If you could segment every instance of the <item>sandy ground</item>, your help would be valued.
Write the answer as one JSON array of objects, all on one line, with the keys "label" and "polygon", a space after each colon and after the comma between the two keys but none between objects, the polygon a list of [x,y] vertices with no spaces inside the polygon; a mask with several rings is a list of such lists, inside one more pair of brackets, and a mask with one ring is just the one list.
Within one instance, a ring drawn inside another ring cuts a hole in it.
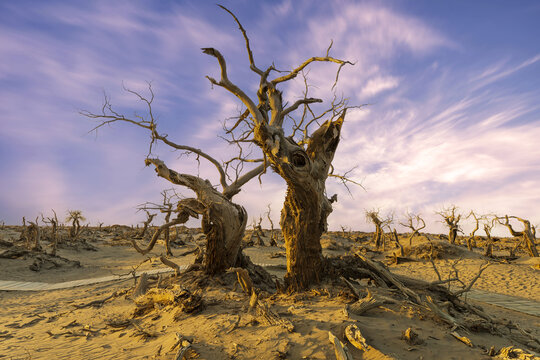
[{"label": "sandy ground", "polygon": [[[248,311],[249,297],[237,286],[234,272],[209,281],[202,286],[186,278],[177,279],[162,277],[161,282],[174,284],[176,290],[184,288],[202,297],[205,305],[201,312],[184,313],[174,304],[156,303],[149,313],[134,315],[136,306],[132,294],[133,280],[98,284],[63,290],[34,292],[0,291],[0,359],[174,359],[178,349],[175,345],[178,336],[193,343],[186,358],[215,359],[335,359],[334,349],[328,339],[328,330],[345,342],[343,332],[347,325],[356,323],[372,348],[364,353],[349,345],[354,359],[490,359],[486,352],[493,345],[496,349],[515,344],[508,340],[482,332],[464,333],[475,346],[471,348],[452,337],[448,326],[404,303],[390,304],[371,310],[361,317],[343,312],[344,305],[351,302],[350,296],[327,284],[294,296],[262,294],[261,299],[275,314],[295,325],[292,332],[285,326],[265,324],[255,313]],[[80,261],[82,267],[63,267],[36,272],[29,270],[33,258],[0,259],[0,280],[56,282],[128,273],[145,259],[118,235],[96,231],[89,241],[98,251],[59,248],[59,256]],[[538,263],[523,254],[509,262],[500,258],[484,271],[474,288],[540,301],[540,271],[533,267]],[[453,247],[434,262],[443,278],[447,276],[456,260],[460,278],[466,283],[477,274],[479,266],[487,261],[481,254],[481,248],[470,254],[464,247]],[[413,247],[404,246],[407,257],[416,261],[389,266],[393,272],[432,281],[438,279],[431,263],[420,258],[427,239],[421,237],[414,240]],[[367,234],[325,235],[322,243],[326,256],[335,256],[368,248]],[[269,272],[277,278],[284,276],[284,249],[280,247],[250,247],[243,250],[255,263],[276,264]],[[494,317],[513,320],[540,339],[540,318],[483,304],[482,308]],[[166,251],[159,243],[139,270],[164,267],[157,257]],[[410,345],[401,339],[402,332],[411,327],[423,341],[420,345]],[[0,239],[8,241],[18,238],[18,229],[6,228],[0,231]],[[175,255],[194,248],[205,239],[172,248]],[[373,258],[383,261],[395,250],[393,245],[387,245],[387,252],[371,253]],[[193,262],[194,255],[171,258],[180,265]],[[116,296],[102,303],[79,308],[96,300],[106,299],[116,292]],[[383,291],[359,282],[359,290]],[[151,286],[160,291],[159,284],[154,282]]]}]

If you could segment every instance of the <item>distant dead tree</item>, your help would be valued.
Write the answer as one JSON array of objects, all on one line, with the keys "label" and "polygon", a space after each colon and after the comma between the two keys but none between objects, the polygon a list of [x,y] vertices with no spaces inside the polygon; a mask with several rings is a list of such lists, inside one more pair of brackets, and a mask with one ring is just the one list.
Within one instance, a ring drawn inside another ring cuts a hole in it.
[{"label": "distant dead tree", "polygon": [[456,214],[457,208],[455,205],[453,205],[440,211],[435,213],[442,217],[446,223],[449,229],[449,233],[448,237],[451,244],[455,244],[459,228],[458,224],[461,218],[461,214]]},{"label": "distant dead tree", "polygon": [[[144,238],[146,232],[150,223],[157,214],[150,214],[149,210],[157,210],[164,214],[164,218],[165,224],[170,224],[173,213],[177,213],[178,209],[174,207],[173,200],[175,200],[178,204],[179,197],[174,190],[165,190],[161,192],[162,198],[162,203],[159,204],[148,202],[140,206],[138,210],[144,210],[147,214],[147,220],[143,223],[143,228],[137,238]],[[155,245],[160,235],[163,234],[166,249],[166,253],[169,257],[173,255],[170,246],[171,239],[170,238],[170,229],[172,225],[164,227],[158,227],[152,239],[145,249],[140,248],[134,239],[132,239],[132,243],[135,249],[140,253],[144,255],[151,251]]]},{"label": "distant dead tree", "polygon": [[491,231],[494,226],[496,221],[496,217],[491,218],[490,220],[489,216],[484,216],[483,218],[482,216],[483,224],[483,228],[486,235],[486,242],[484,256],[489,257],[493,257],[493,245],[494,241],[491,235]]},{"label": "distant dead tree", "polygon": [[393,221],[393,216],[387,216],[386,218],[382,218],[380,214],[380,210],[370,210],[365,213],[367,221],[375,225],[376,229],[372,240],[377,250],[382,246],[383,251],[385,247],[384,228],[390,225]]},{"label": "distant dead tree", "polygon": [[472,251],[474,247],[476,247],[475,235],[478,230],[479,230],[480,222],[480,217],[479,217],[475,214],[473,210],[471,210],[471,211],[467,217],[467,219],[472,216],[474,218],[475,222],[475,227],[471,232],[469,236],[466,241],[467,243],[468,250]]},{"label": "distant dead tree", "polygon": [[52,210],[54,217],[50,217],[44,218],[43,214],[41,215],[42,217],[42,222],[51,226],[51,240],[52,246],[51,255],[55,256],[57,251],[58,243],[58,224],[59,224],[56,212]]},{"label": "distant dead tree", "polygon": [[39,219],[37,216],[34,222],[30,221],[29,220],[30,226],[28,226],[28,234],[26,246],[28,250],[39,251],[41,250],[40,242],[41,238],[41,230],[39,226]]},{"label": "distant dead tree", "polygon": [[142,229],[138,232],[134,238],[137,239],[143,239],[145,236],[150,225],[157,214],[158,213],[151,213],[145,208],[140,208],[140,210],[143,210],[146,214],[146,219],[143,223],[143,225]]},{"label": "distant dead tree", "polygon": [[[502,225],[506,226],[514,237],[521,237],[520,245],[525,247],[531,257],[539,257],[538,251],[536,247],[536,228],[530,224],[529,220],[524,219],[514,216],[510,216],[506,215],[504,218],[504,222],[502,222],[503,218],[497,218],[498,222]],[[510,224],[510,219],[515,219],[519,221],[523,224],[523,231],[515,231],[511,223]]]},{"label": "distant dead tree", "polygon": [[347,228],[346,226],[340,225],[341,231],[341,235],[343,238],[347,238],[349,239],[351,238],[351,234],[352,230],[351,228]]},{"label": "distant dead tree", "polygon": [[269,203],[267,206],[267,210],[265,214],[270,224],[270,241],[269,246],[278,246],[277,241],[278,236],[277,235],[274,230],[274,224],[271,218],[271,206]]},{"label": "distant dead tree", "polygon": [[[225,89],[237,97],[247,109],[233,127],[243,126],[245,130],[242,140],[253,141],[263,151],[265,164],[269,163],[275,172],[283,178],[288,186],[280,223],[286,246],[287,262],[286,287],[292,290],[306,288],[312,284],[318,283],[324,274],[325,265],[322,254],[321,235],[327,228],[327,218],[332,210],[332,203],[337,200],[337,196],[327,197],[325,183],[329,176],[337,177],[344,183],[353,182],[346,177],[335,174],[331,164],[339,142],[342,127],[348,107],[346,100],[335,97],[326,110],[316,114],[312,104],[323,103],[322,99],[308,97],[309,86],[304,75],[305,90],[302,98],[289,105],[283,99],[279,86],[295,78],[314,62],[332,62],[339,65],[336,75],[336,84],[341,68],[350,62],[329,56],[331,44],[323,56],[309,58],[297,67],[287,72],[279,71],[272,65],[263,70],[256,65],[246,31],[233,13],[222,7],[233,16],[244,38],[251,70],[259,77],[259,86],[255,97],[251,97],[230,80],[225,59],[219,51],[213,48],[202,48],[204,53],[217,59],[221,72],[218,80],[208,76],[209,81],[214,85]],[[293,115],[298,108],[304,109],[298,118]],[[312,132],[310,127],[316,124],[320,127]],[[323,118],[328,118],[323,123],[318,122]],[[275,77],[270,76],[277,73]]]},{"label": "distant dead tree", "polygon": [[420,236],[420,230],[424,229],[426,226],[425,222],[422,217],[418,214],[414,214],[407,212],[406,217],[406,222],[399,224],[402,226],[410,229],[411,233],[408,240],[409,240],[409,246],[412,246],[412,241],[414,237],[419,236]]},{"label": "distant dead tree", "polygon": [[[396,229],[394,228],[392,232],[391,233],[390,237],[394,242],[396,246],[396,248],[399,248],[400,249],[399,254],[400,257],[405,257],[405,254],[404,249],[399,240],[399,237]],[[398,263],[398,255],[394,253],[396,264]]]},{"label": "distant dead tree", "polygon": [[258,246],[265,246],[264,242],[262,239],[265,235],[261,225],[262,221],[262,216],[259,216],[258,222],[254,219],[253,218],[252,231],[250,237],[249,242],[253,241],[253,238],[256,238],[256,241],[253,243]]},{"label": "distant dead tree", "polygon": [[68,210],[68,215],[66,219],[66,222],[70,222],[72,223],[69,231],[69,235],[72,242],[75,242],[81,234],[82,230],[82,228],[80,222],[86,220],[84,216],[82,215],[82,211],[80,210]]},{"label": "distant dead tree", "polygon": [[19,239],[19,241],[23,241],[24,242],[26,247],[28,248],[28,241],[29,243],[28,234],[28,228],[26,224],[26,220],[24,216],[22,218],[22,227]]}]

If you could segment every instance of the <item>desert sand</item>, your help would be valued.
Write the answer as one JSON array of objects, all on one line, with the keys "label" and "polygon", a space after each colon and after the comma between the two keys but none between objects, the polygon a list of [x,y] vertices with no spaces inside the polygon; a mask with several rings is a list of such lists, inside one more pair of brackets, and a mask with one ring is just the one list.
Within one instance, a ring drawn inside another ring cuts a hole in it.
[{"label": "desert sand", "polygon": [[[260,290],[259,300],[279,322],[269,320],[250,307],[250,296],[243,292],[234,270],[213,279],[203,276],[196,269],[176,275],[171,272],[150,278],[146,295],[135,296],[136,278],[50,291],[0,291],[0,359],[176,359],[183,347],[187,349],[182,356],[187,359],[336,359],[335,349],[329,339],[329,330],[345,344],[354,359],[490,359],[489,350],[513,346],[532,354],[540,347],[540,317],[468,299],[467,303],[480,307],[493,318],[519,325],[519,330],[508,331],[515,336],[496,336],[485,330],[473,331],[455,329],[426,311],[403,299],[370,309],[360,316],[344,309],[356,300],[340,279],[325,282],[309,291],[295,294],[274,293],[276,289]],[[323,236],[322,244],[325,256],[332,257],[358,253],[387,264],[392,273],[429,281],[438,280],[433,263],[443,279],[456,274],[451,271],[457,268],[460,279],[467,285],[483,263],[492,262],[471,288],[533,300],[540,308],[540,262],[519,252],[515,259],[507,259],[503,240],[494,250],[495,258],[484,258],[481,247],[471,252],[463,245],[451,245],[445,240],[431,239],[437,250],[432,263],[425,257],[431,246],[427,235],[414,238],[412,246],[408,245],[405,234],[400,238],[406,255],[395,264],[395,245],[387,242],[385,251],[374,251],[368,233],[330,233]],[[122,235],[129,227],[114,232],[94,229],[87,234],[86,242],[92,246],[59,245],[58,256],[80,262],[80,266],[65,264],[58,267],[44,260],[39,271],[29,270],[36,260],[32,253],[13,259],[0,258],[0,280],[54,283],[122,274],[165,267],[158,257],[166,252],[160,242],[148,256],[139,255]],[[286,263],[283,246],[248,246],[243,251],[254,263],[265,264],[269,273],[280,281],[284,276]],[[192,228],[189,234],[180,234],[183,245],[173,244],[173,261],[180,265],[191,265],[196,255],[177,256],[204,243],[204,238]],[[397,298],[395,289],[378,287],[372,281],[350,279],[361,297],[371,293],[384,298]],[[344,335],[345,327],[356,324],[369,346],[367,352],[350,345]],[[6,243],[17,243],[21,228],[6,226],[0,231],[0,254],[10,249]],[[401,336],[409,328],[419,336],[417,341],[407,342]],[[472,341],[472,348],[451,335],[453,330]]]}]

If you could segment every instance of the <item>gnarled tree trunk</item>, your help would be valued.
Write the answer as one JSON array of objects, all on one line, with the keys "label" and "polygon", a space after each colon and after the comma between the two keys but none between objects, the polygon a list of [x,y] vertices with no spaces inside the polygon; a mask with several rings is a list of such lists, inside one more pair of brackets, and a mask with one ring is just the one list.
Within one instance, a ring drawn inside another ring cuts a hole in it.
[{"label": "gnarled tree trunk", "polygon": [[175,184],[184,186],[194,191],[198,199],[185,199],[179,202],[178,221],[174,225],[187,221],[189,216],[196,217],[202,214],[202,227],[207,239],[207,247],[204,262],[205,271],[209,274],[216,274],[225,270],[230,267],[235,265],[239,252],[242,238],[247,222],[247,215],[243,207],[234,203],[226,196],[214,189],[211,183],[198,177],[187,174],[181,174],[168,168],[160,159],[146,159],[147,165],[151,164],[155,166],[157,174]]},{"label": "gnarled tree trunk", "polygon": [[334,121],[328,120],[317,130],[312,134],[305,149],[290,138],[285,137],[281,128],[262,123],[255,128],[255,138],[274,168],[287,183],[287,193],[281,215],[280,223],[285,241],[287,257],[287,273],[285,279],[286,286],[295,289],[302,289],[319,282],[322,272],[323,265],[322,250],[320,242],[321,235],[327,228],[327,218],[332,210],[332,204],[337,197],[327,198],[325,192],[325,182],[328,176],[328,172],[340,139],[340,134],[345,114],[344,110],[340,117]]}]

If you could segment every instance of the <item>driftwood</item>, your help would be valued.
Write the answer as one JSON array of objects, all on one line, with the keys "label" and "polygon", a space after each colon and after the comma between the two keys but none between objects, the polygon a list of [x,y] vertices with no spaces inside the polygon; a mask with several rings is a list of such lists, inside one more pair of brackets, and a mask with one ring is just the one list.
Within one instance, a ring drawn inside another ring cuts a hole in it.
[{"label": "driftwood", "polygon": [[372,293],[368,290],[367,296],[361,299],[350,305],[346,305],[346,309],[352,313],[359,316],[363,315],[366,311],[383,305],[386,301],[379,300],[373,297]]},{"label": "driftwood", "polygon": [[138,280],[134,290],[132,296],[135,299],[143,295],[147,292],[149,284],[148,283],[148,277],[147,273],[142,273]]},{"label": "driftwood", "polygon": [[328,332],[330,341],[334,346],[335,352],[337,360],[354,360],[348,351],[348,350],[345,344],[344,344],[330,331]]},{"label": "driftwood", "polygon": [[252,294],[253,290],[253,283],[251,279],[247,270],[242,268],[232,268],[231,270],[235,271],[237,275],[238,281],[238,282],[241,286],[242,290],[248,295]]},{"label": "driftwood", "polygon": [[186,340],[182,340],[181,345],[176,354],[174,359],[176,360],[180,360],[184,359],[184,358],[187,353],[187,351],[191,349],[191,344],[190,342]]},{"label": "driftwood", "polygon": [[[369,357],[370,359],[389,360],[395,360],[395,359],[382,353],[382,352],[375,348],[367,344],[366,340],[361,333],[359,328],[355,324],[351,324],[346,327],[345,331],[345,335],[351,344],[358,349],[366,353],[369,353]],[[366,355],[365,358],[368,358]]]},{"label": "driftwood", "polygon": [[271,310],[268,304],[259,299],[258,294],[258,290],[253,287],[253,283],[247,270],[243,269],[233,269],[237,271],[238,280],[246,294],[248,289],[251,289],[249,304],[249,311],[253,310],[255,311],[260,322],[267,325],[276,325],[285,329],[289,332],[294,332],[294,324],[289,320],[281,318],[278,314]]},{"label": "driftwood", "polygon": [[351,324],[346,327],[345,331],[345,335],[349,342],[355,347],[363,351],[367,351],[368,350],[368,346],[366,340],[361,333],[359,328],[355,324]]},{"label": "driftwood", "polygon": [[461,342],[465,344],[470,347],[474,347],[474,346],[470,339],[464,336],[459,335],[456,331],[454,331],[450,333],[452,336]]},{"label": "driftwood", "polygon": [[[104,303],[115,298],[126,294],[129,290],[127,288],[126,290],[122,290],[113,292],[112,294],[102,299],[91,301],[87,303],[72,305],[78,309],[89,307],[95,307],[99,308],[99,307],[103,306]],[[114,325],[109,325],[112,326]]]},{"label": "driftwood", "polygon": [[175,270],[175,276],[178,276],[180,273],[180,269],[179,265],[163,256],[160,256],[160,259],[163,264]]},{"label": "driftwood", "polygon": [[539,360],[540,356],[535,355],[527,352],[521,349],[516,348],[512,346],[505,347],[500,349],[499,353],[496,358],[502,360]]},{"label": "driftwood", "polygon": [[262,322],[268,325],[280,326],[289,332],[293,332],[295,328],[293,323],[287,319],[281,318],[278,314],[271,310],[268,304],[259,300],[258,300],[257,304],[256,309],[259,319],[262,319]]},{"label": "driftwood", "polygon": [[409,345],[419,345],[424,343],[425,342],[421,339],[420,339],[418,334],[413,331],[412,328],[408,327],[402,334],[401,339],[405,340]]},{"label": "driftwood", "polygon": [[418,304],[422,303],[419,295],[407,287],[386,268],[381,264],[370,259],[360,254],[356,254],[366,268],[372,271],[382,278],[386,283],[394,285],[396,287],[405,295],[416,302]]}]

